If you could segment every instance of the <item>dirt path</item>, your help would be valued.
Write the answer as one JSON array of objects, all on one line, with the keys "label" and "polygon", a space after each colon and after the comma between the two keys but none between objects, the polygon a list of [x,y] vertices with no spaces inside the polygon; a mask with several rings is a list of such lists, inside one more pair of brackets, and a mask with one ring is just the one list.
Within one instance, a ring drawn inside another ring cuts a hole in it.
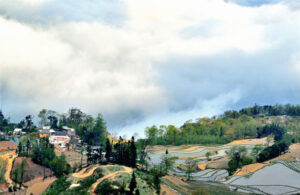
[{"label": "dirt path", "polygon": [[43,181],[41,181],[34,184],[27,189],[26,194],[26,195],[30,195],[31,193],[35,195],[39,195],[43,193],[56,179],[57,178],[53,177],[51,178],[46,179]]},{"label": "dirt path", "polygon": [[[13,185],[13,181],[11,180],[10,175],[12,168],[14,159],[18,156],[17,155],[15,152],[11,152],[5,155],[7,155],[7,165],[5,174],[5,178],[6,182],[10,185]],[[12,155],[12,158],[9,158],[9,155]]]},{"label": "dirt path", "polygon": [[82,169],[81,171],[76,173],[72,174],[73,177],[80,178],[84,178],[92,175],[97,168],[98,168],[100,167],[96,166],[94,167],[86,173],[84,172],[88,169],[86,168]]},{"label": "dirt path", "polygon": [[127,173],[131,174],[132,173],[132,169],[128,167],[124,166],[121,167],[125,169],[122,171],[117,171],[107,175],[97,180],[92,186],[89,191],[91,193],[95,194],[94,192],[99,183],[100,183],[104,180],[108,178],[114,177],[118,174],[123,173]]}]

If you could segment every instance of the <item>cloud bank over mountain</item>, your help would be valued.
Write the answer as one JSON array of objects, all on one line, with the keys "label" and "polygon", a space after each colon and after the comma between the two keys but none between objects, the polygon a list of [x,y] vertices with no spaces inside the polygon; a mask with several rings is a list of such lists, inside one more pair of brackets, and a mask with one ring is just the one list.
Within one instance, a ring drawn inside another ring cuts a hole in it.
[{"label": "cloud bank over mountain", "polygon": [[186,1],[130,0],[105,0],[101,1],[83,0],[72,1],[44,0],[0,0],[0,89],[1,106],[5,114],[10,116],[13,121],[18,121],[28,113],[37,115],[38,111],[44,108],[65,112],[71,107],[79,107],[85,112],[94,114],[102,112],[111,130],[121,134],[137,132],[141,135],[145,126],[155,124],[180,124],[184,121],[202,116],[219,114],[226,109],[231,109],[256,104],[293,103],[300,103],[300,11],[297,4],[286,0],[265,1],[257,4],[253,1],[223,0]]}]

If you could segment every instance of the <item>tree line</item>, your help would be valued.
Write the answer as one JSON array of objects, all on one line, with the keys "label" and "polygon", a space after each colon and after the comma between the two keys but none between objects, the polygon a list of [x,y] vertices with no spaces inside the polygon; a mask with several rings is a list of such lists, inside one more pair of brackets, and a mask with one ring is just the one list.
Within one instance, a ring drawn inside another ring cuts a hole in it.
[{"label": "tree line", "polygon": [[[249,138],[259,138],[264,137],[272,133],[275,135],[275,138],[282,136],[283,128],[287,131],[292,131],[296,139],[300,139],[300,118],[296,115],[300,106],[294,106],[288,105],[282,106],[278,105],[272,106],[258,106],[256,105],[252,107],[242,109],[239,111],[226,111],[221,115],[217,117],[205,117],[197,119],[194,121],[190,120],[186,122],[180,127],[176,127],[172,125],[164,126],[166,125],[146,127],[145,131],[146,139],[150,140],[150,145],[163,145],[200,144],[224,144],[233,140]],[[282,118],[281,118],[280,114],[289,114]],[[273,125],[281,126],[278,128]]]}]

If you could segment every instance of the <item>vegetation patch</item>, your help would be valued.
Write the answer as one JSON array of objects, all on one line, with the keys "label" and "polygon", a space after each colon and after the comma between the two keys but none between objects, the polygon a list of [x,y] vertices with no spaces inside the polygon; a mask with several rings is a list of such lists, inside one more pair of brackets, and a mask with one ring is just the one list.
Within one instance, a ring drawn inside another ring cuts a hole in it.
[{"label": "vegetation patch", "polygon": [[5,182],[5,175],[7,163],[7,160],[4,158],[0,158],[0,184],[6,183]]}]

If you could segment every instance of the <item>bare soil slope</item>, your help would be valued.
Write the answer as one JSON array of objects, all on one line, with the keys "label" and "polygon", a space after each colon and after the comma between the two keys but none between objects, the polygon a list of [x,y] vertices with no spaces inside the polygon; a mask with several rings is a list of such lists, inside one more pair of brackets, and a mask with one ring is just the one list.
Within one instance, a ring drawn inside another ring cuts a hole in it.
[{"label": "bare soil slope", "polygon": [[[24,180],[25,183],[35,179],[38,178],[43,178],[44,176],[44,167],[37,164],[33,162],[31,158],[23,157],[17,157],[14,162],[12,172],[16,169],[17,164],[20,164],[24,158],[25,160],[26,158],[27,165],[25,169]],[[45,169],[45,174],[48,178],[51,174],[51,173],[50,169],[46,168]]]}]

